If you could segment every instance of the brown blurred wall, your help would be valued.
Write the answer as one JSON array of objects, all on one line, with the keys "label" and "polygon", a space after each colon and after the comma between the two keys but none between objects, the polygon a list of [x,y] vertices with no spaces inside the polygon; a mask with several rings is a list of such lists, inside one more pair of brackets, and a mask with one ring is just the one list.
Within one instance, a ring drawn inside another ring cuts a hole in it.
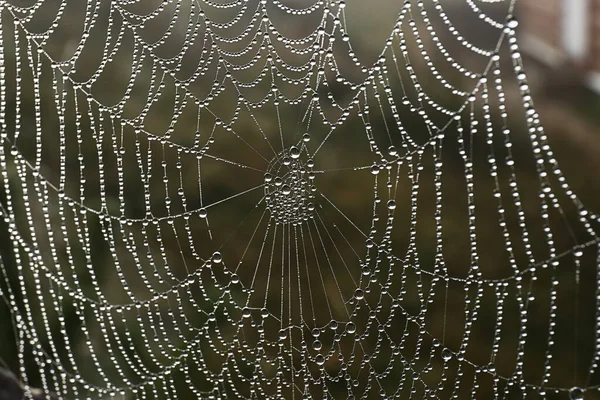
[{"label": "brown blurred wall", "polygon": [[592,68],[596,71],[600,72],[600,0],[596,0],[592,2],[591,9],[592,7],[591,14],[593,16],[590,29],[590,34],[592,39],[591,58],[592,64]]},{"label": "brown blurred wall", "polygon": [[518,0],[518,17],[520,21],[521,37],[522,46],[525,52],[552,68],[556,68],[568,64],[580,70],[583,75],[583,80],[586,86],[600,94],[600,0]]}]

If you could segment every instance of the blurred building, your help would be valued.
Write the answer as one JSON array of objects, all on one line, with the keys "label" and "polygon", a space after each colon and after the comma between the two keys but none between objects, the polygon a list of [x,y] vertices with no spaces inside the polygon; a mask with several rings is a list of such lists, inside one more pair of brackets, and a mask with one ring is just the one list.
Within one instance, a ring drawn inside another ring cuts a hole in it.
[{"label": "blurred building", "polygon": [[600,94],[600,0],[519,0],[517,4],[522,37],[521,42],[523,50],[531,56],[552,68],[557,68],[567,65],[576,68],[584,84],[591,89]]}]

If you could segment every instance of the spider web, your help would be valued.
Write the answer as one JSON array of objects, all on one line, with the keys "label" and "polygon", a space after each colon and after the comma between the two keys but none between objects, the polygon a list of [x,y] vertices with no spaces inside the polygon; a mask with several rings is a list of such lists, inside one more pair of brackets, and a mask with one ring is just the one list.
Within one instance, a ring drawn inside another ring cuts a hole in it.
[{"label": "spider web", "polygon": [[[1,291],[12,335],[10,341],[27,397],[37,388],[60,398],[483,398],[594,398],[598,388],[600,285],[597,215],[586,208],[566,183],[533,104],[516,39],[515,1],[464,1],[461,6],[471,19],[461,25],[455,3],[441,0],[396,2],[397,18],[376,53],[353,35],[350,11],[359,2],[258,0],[240,1],[32,1],[0,0],[0,99],[3,245]],[[478,44],[479,34],[492,31],[493,46]],[[366,62],[357,43],[374,59]]]}]

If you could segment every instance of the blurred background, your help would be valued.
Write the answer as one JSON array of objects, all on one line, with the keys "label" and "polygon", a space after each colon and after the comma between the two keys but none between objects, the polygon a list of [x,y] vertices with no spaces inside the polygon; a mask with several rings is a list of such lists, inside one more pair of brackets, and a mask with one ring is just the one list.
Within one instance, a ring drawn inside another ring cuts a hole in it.
[{"label": "blurred background", "polygon": [[[309,394],[314,398],[497,398],[598,399],[598,254],[597,237],[600,185],[600,0],[478,0],[216,1],[158,1],[0,0],[2,39],[2,207],[1,240],[0,364],[15,375],[8,379],[61,394],[65,398],[297,398]],[[280,159],[307,134],[299,160],[304,167],[314,160],[316,222],[288,232],[268,220],[275,211],[264,203],[264,173],[285,170]],[[335,62],[304,68],[324,56],[308,41],[301,53],[276,38],[279,34],[300,42],[324,20]],[[480,277],[472,277],[473,256],[469,232],[469,189],[475,194]],[[550,175],[548,186],[555,197],[546,199],[539,165],[554,173],[554,158],[583,207],[569,195],[558,175]],[[533,102],[551,148],[532,145],[528,131],[537,126],[525,109]],[[296,263],[308,272],[284,272],[286,254],[299,254],[298,240],[315,251]],[[379,81],[358,95],[357,86],[374,66],[387,68]],[[298,97],[306,85],[314,88],[321,109],[315,108],[312,92],[291,102],[273,100],[272,85],[289,98]],[[276,76],[269,50],[294,67]],[[233,41],[246,31],[267,37],[274,46],[261,48],[249,36]],[[385,258],[371,248],[388,240],[394,257]],[[489,100],[477,86],[480,75],[489,78]],[[446,133],[438,141],[422,115]],[[506,287],[480,284],[485,279],[508,279]],[[521,48],[517,57],[506,41],[516,37]],[[438,181],[441,185],[442,216],[437,221]],[[454,280],[435,279],[442,265]],[[513,261],[524,274],[519,284],[514,281]],[[324,84],[316,84],[318,74],[305,73],[321,66]],[[99,395],[89,385],[106,388],[109,381],[116,386]],[[148,382],[147,376],[166,372],[169,378]],[[524,62],[527,85],[514,70]],[[243,97],[265,105],[254,108],[238,100]],[[518,25],[505,30],[512,9]],[[391,199],[397,204],[393,213],[383,208]],[[579,211],[589,209],[590,228]],[[91,305],[94,301],[114,305],[105,309]],[[171,370],[164,367],[179,358],[183,361]],[[326,3],[332,12],[327,18],[320,9]],[[372,164],[383,166],[375,180]],[[513,241],[508,255],[505,232]],[[359,107],[343,112],[357,98]],[[189,212],[190,219],[168,218]],[[514,201],[514,181],[521,197]],[[328,129],[342,118],[333,135]],[[542,217],[545,201],[553,204]],[[268,21],[253,17],[267,13]],[[380,387],[370,381],[376,373]]]}]

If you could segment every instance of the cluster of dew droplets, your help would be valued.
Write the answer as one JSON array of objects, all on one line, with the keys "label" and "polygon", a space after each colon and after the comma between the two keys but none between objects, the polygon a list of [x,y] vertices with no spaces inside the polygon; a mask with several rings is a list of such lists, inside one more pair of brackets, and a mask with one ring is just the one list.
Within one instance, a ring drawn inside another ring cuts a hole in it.
[{"label": "cluster of dew droplets", "polygon": [[309,219],[315,210],[314,195],[316,190],[315,181],[314,163],[312,159],[304,157],[306,153],[302,151],[303,147],[299,146],[291,146],[290,148],[277,155],[271,162],[267,171],[264,176],[264,182],[265,200],[272,218],[279,223],[290,224],[296,224]]}]

